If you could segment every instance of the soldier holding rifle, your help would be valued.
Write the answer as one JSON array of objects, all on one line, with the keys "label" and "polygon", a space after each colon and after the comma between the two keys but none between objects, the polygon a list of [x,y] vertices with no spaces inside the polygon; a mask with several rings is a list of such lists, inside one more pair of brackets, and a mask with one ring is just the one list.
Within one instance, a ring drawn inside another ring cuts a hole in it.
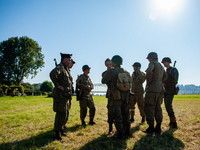
[{"label": "soldier holding rifle", "polygon": [[175,94],[176,96],[178,92],[178,87],[176,87],[177,81],[178,83],[178,78],[179,74],[177,69],[175,67],[176,60],[174,63],[174,66],[172,67],[170,66],[171,60],[169,57],[164,57],[162,60],[162,62],[167,69],[166,70],[168,77],[166,81],[164,82],[163,82],[165,89],[164,99],[165,107],[169,117],[170,121],[169,126],[176,129],[178,128],[177,125],[176,118],[173,110],[172,103]]},{"label": "soldier holding rifle", "polygon": [[64,133],[64,128],[66,120],[67,114],[67,107],[70,105],[68,104],[71,99],[72,91],[72,80],[70,79],[69,70],[68,66],[69,66],[71,59],[72,54],[62,54],[61,52],[61,63],[57,65],[57,61],[56,63],[56,67],[50,72],[50,77],[55,87],[54,87],[52,95],[53,97],[53,110],[56,112],[54,125],[55,137],[58,140],[62,141],[61,135],[65,137],[66,133]]}]

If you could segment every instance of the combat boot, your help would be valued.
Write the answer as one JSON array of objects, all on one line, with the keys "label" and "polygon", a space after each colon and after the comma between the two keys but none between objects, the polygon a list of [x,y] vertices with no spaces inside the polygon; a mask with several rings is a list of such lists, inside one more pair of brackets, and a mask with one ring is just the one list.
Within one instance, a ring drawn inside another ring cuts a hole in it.
[{"label": "combat boot", "polygon": [[173,126],[172,125],[172,117],[169,116],[170,122],[169,123],[169,127]]},{"label": "combat boot", "polygon": [[142,131],[149,134],[153,134],[154,130],[154,127],[155,126],[151,125],[145,130]]},{"label": "combat boot", "polygon": [[145,121],[145,117],[142,117],[141,123],[144,123]]},{"label": "combat boot", "polygon": [[65,130],[61,130],[61,136],[67,136],[67,134],[63,131]]},{"label": "combat boot", "polygon": [[131,116],[131,117],[130,121],[133,122],[134,122],[134,116]]},{"label": "combat boot", "polygon": [[120,140],[123,140],[124,138],[123,132],[118,132],[118,134],[114,136],[113,135],[114,139]]},{"label": "combat boot", "polygon": [[63,139],[61,137],[61,131],[56,130],[55,133],[55,139],[59,141],[63,141]]},{"label": "combat boot", "polygon": [[89,125],[93,125],[96,124],[93,120],[93,118],[90,118],[90,120]]},{"label": "combat boot", "polygon": [[82,122],[82,126],[85,126],[86,124],[84,120]]},{"label": "combat boot", "polygon": [[156,135],[157,134],[160,135],[161,133],[161,123],[157,123],[154,131]]},{"label": "combat boot", "polygon": [[113,128],[111,123],[109,123],[109,130],[108,135],[111,135],[112,133]]},{"label": "combat boot", "polygon": [[172,123],[171,127],[175,129],[178,129],[177,122],[176,123],[176,118],[175,117],[171,117],[172,119]]},{"label": "combat boot", "polygon": [[130,137],[131,136],[130,129],[130,125],[128,126],[126,126],[125,131],[125,136]]}]

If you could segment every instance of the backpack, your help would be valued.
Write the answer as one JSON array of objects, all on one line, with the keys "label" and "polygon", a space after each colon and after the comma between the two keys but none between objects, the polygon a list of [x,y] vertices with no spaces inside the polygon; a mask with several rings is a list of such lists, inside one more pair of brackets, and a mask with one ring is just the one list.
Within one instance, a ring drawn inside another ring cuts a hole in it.
[{"label": "backpack", "polygon": [[124,71],[125,70],[123,70],[119,72],[116,86],[118,90],[123,91],[129,91],[131,87],[131,82],[132,84],[131,78],[129,73]]}]

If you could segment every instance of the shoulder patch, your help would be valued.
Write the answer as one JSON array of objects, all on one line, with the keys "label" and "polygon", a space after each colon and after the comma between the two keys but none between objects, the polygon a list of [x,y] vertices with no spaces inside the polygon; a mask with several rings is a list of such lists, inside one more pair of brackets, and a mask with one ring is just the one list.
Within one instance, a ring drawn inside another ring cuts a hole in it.
[{"label": "shoulder patch", "polygon": [[56,66],[56,68],[60,68],[60,66]]}]

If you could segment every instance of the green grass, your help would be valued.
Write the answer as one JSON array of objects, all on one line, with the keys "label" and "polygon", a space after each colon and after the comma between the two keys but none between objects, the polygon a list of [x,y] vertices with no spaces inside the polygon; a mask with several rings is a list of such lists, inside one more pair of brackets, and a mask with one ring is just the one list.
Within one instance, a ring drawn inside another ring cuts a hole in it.
[{"label": "green grass", "polygon": [[[173,105],[176,116],[179,129],[177,130],[169,129],[168,125],[169,119],[163,104],[162,103],[163,111],[162,136],[149,136],[141,131],[149,126],[145,123],[140,125],[141,118],[137,106],[136,107],[136,111],[135,122],[131,124],[131,129],[132,137],[121,141],[116,140],[111,136],[107,136],[108,129],[107,118],[107,99],[103,96],[93,96],[96,107],[95,121],[98,125],[82,127],[79,115],[79,102],[73,97],[67,131],[67,136],[63,137],[64,143],[54,140],[54,133],[53,128],[55,113],[52,109],[53,102],[52,98],[48,98],[44,96],[9,97],[0,97],[0,150],[9,149],[17,150],[28,149],[76,149],[87,150],[92,149],[97,150],[108,149],[112,150],[121,149],[134,149],[138,150],[155,149],[167,150],[176,149],[200,149],[200,99],[200,95],[177,95],[173,101]],[[87,125],[89,121],[88,115],[85,120]],[[116,131],[115,127],[113,131]]]}]

